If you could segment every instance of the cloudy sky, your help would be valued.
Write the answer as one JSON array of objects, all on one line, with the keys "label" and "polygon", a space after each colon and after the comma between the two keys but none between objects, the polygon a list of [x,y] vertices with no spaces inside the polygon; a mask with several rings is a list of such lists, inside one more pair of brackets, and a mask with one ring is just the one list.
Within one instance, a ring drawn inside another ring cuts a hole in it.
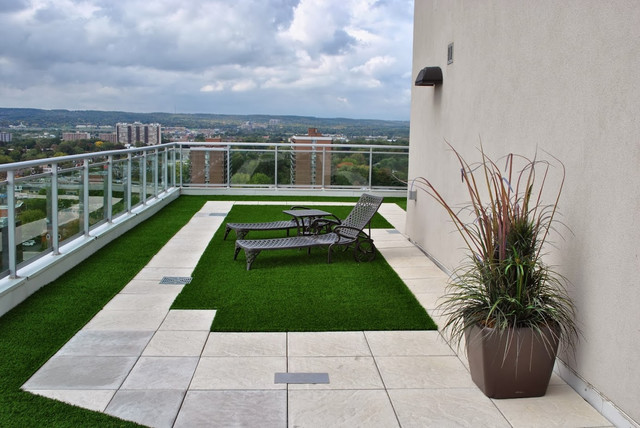
[{"label": "cloudy sky", "polygon": [[413,0],[0,0],[0,107],[16,107],[111,110],[142,112],[215,113],[226,114],[274,114],[409,120],[413,15]]}]

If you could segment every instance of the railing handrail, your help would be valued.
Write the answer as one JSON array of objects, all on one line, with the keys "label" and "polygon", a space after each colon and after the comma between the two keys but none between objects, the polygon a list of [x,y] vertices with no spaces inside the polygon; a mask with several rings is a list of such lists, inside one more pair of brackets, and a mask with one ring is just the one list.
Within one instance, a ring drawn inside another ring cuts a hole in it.
[{"label": "railing handrail", "polygon": [[[239,142],[223,141],[221,142],[172,142],[149,146],[133,147],[125,149],[112,150],[71,155],[0,164],[0,172],[6,172],[12,170],[19,170],[37,166],[63,163],[76,160],[81,160],[120,155],[126,155],[130,153],[155,151],[162,148],[185,147],[200,146],[205,147],[209,146],[245,147],[275,147],[275,149],[294,147],[331,147],[331,149],[352,148],[356,148],[366,150],[397,150],[401,152],[408,152],[409,146],[395,145],[355,144],[339,143],[325,144],[303,143],[290,143]],[[212,147],[212,150],[217,150]]]}]

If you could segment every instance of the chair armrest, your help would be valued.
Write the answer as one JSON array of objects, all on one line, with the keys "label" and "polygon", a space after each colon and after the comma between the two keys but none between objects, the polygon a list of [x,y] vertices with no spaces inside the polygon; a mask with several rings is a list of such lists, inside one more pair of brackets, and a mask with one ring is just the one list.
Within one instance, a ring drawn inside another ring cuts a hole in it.
[{"label": "chair armrest", "polygon": [[296,205],[297,206],[293,206],[289,209],[293,210],[298,209],[310,209],[309,207]]},{"label": "chair armrest", "polygon": [[[369,235],[365,232],[364,231],[354,227],[340,225],[335,227],[333,227],[335,228],[331,231],[337,234],[338,236],[350,239],[356,240],[361,237],[363,237],[366,239],[370,239]],[[351,230],[355,231],[355,237],[350,236],[343,233],[341,232],[344,230]]]}]

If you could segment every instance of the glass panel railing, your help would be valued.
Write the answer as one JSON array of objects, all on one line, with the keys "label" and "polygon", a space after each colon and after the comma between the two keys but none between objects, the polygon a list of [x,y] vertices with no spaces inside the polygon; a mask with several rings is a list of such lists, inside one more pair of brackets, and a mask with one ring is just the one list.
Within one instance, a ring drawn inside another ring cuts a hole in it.
[{"label": "glass panel railing", "polygon": [[400,195],[405,191],[408,167],[408,147],[319,143],[315,144],[214,142],[210,143],[173,143],[157,146],[83,154],[0,165],[0,277],[16,274],[16,269],[49,252],[58,255],[59,246],[85,234],[91,235],[93,229],[117,217],[128,215],[130,209],[138,209],[147,201],[160,197],[169,190],[177,188],[208,188],[218,192],[228,189],[271,189],[276,188],[322,190],[328,189],[397,191]]},{"label": "glass panel railing", "polygon": [[6,180],[0,181],[0,276],[6,276],[9,272],[9,236],[8,203],[8,188]]},{"label": "glass panel railing", "polygon": [[221,146],[215,146],[210,148],[202,147],[193,147],[188,152],[188,158],[184,164],[183,171],[188,171],[183,178],[183,184],[189,184],[219,187],[223,186],[227,187],[227,151],[225,147]]},{"label": "glass panel railing", "polygon": [[374,153],[372,160],[373,165],[372,172],[372,187],[405,187],[408,179],[408,157],[406,153],[390,152],[381,152],[379,153]]},{"label": "glass panel railing", "polygon": [[127,188],[128,168],[129,163],[127,158],[120,160],[114,160],[112,167],[112,217],[114,218],[127,212],[128,206],[128,200],[129,196]]},{"label": "glass panel railing", "polygon": [[361,151],[342,150],[332,150],[331,155],[331,185],[341,187],[369,187],[369,153]]},{"label": "glass panel railing", "polygon": [[70,240],[82,234],[84,230],[83,223],[82,201],[83,197],[83,168],[79,167],[61,171],[58,171],[58,232],[60,236],[60,243]]},{"label": "glass panel railing", "polygon": [[254,174],[260,172],[259,168],[262,150],[256,149],[232,149],[230,155],[230,164],[231,186],[249,186],[254,178]]},{"label": "glass panel railing", "polygon": [[295,178],[293,174],[294,170],[292,168],[292,159],[293,151],[289,148],[285,148],[283,149],[279,149],[277,155],[277,187],[290,187],[292,184]]},{"label": "glass panel railing", "polygon": [[133,208],[141,204],[143,200],[143,193],[142,176],[141,172],[143,169],[143,155],[132,156],[131,167],[131,204],[132,208]]},{"label": "glass panel railing", "polygon": [[106,162],[100,162],[89,166],[89,199],[88,203],[89,215],[89,225],[92,226],[99,224],[107,220],[107,213],[106,209],[108,193],[107,188],[107,175],[108,171]]},{"label": "glass panel railing", "polygon": [[145,163],[145,171],[146,177],[145,186],[145,201],[152,198],[155,194],[155,189],[154,174],[156,166],[156,155],[152,152],[148,152],[146,156]]},{"label": "glass panel railing", "polygon": [[15,228],[16,264],[21,264],[51,251],[52,247],[51,192],[51,173],[44,173],[16,179],[15,184],[15,211],[16,215]]}]

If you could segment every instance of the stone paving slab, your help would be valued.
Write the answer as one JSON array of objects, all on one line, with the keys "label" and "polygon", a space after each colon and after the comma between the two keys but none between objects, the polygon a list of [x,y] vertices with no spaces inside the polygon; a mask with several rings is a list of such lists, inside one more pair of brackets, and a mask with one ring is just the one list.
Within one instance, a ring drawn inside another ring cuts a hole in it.
[{"label": "stone paving slab", "polygon": [[52,390],[70,389],[79,390],[85,389],[90,390],[97,390],[104,389],[111,390],[119,388],[136,361],[135,357],[63,356],[54,356],[32,377],[26,382],[23,388],[29,390],[47,389]]},{"label": "stone paving slab", "polygon": [[104,412],[119,418],[131,421],[144,425],[161,428],[168,428],[172,427],[182,404],[186,390],[124,390],[120,389],[115,395]]},{"label": "stone paving slab", "polygon": [[182,428],[207,427],[244,427],[287,428],[287,392],[282,390],[197,391],[189,390],[187,394],[174,426]]}]

